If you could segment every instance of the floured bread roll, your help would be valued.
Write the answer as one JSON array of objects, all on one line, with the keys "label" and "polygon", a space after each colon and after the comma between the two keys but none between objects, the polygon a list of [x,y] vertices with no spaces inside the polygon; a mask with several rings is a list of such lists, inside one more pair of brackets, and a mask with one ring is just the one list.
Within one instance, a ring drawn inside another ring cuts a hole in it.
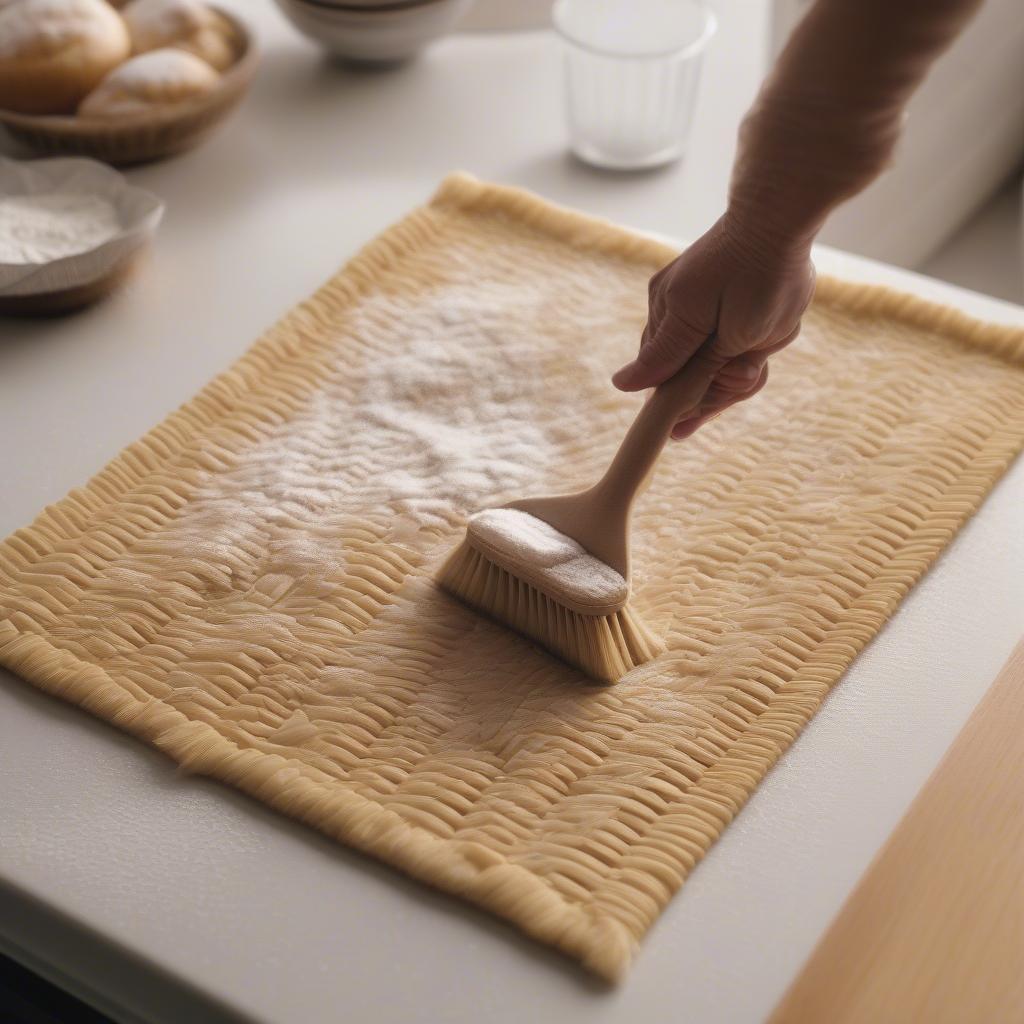
[{"label": "floured bread roll", "polygon": [[190,53],[178,49],[164,48],[133,57],[112,71],[80,105],[78,113],[85,117],[122,118],[154,114],[180,103],[206,94],[217,88],[220,77],[209,65]]},{"label": "floured bread roll", "polygon": [[186,50],[201,58],[218,70],[224,70],[235,61],[235,34],[231,23],[226,17],[197,0],[132,0],[122,11],[132,42],[133,52],[141,53],[164,47],[173,47]]},{"label": "floured bread roll", "polygon": [[119,14],[104,0],[20,0],[0,8],[0,107],[25,113],[50,114],[73,112],[81,99],[117,65],[126,59],[131,51],[128,32]]}]

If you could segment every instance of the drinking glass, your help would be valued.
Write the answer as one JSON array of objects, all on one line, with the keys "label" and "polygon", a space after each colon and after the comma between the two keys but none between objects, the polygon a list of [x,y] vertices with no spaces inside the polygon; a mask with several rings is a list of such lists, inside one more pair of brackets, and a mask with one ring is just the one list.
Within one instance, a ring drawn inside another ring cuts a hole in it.
[{"label": "drinking glass", "polygon": [[558,0],[553,9],[554,26],[564,42],[566,98],[571,149],[580,159],[600,167],[622,169],[650,168],[680,158],[685,151],[694,114],[703,55],[718,25],[713,15],[699,0]]}]

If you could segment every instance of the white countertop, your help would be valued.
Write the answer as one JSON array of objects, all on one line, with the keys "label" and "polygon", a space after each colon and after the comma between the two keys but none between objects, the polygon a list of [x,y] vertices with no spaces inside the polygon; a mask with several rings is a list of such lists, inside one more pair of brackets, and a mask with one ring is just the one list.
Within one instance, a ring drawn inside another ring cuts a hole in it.
[{"label": "white countertop", "polygon": [[[458,1022],[755,1022],[765,1017],[1024,631],[1023,465],[1019,460],[976,517],[866,652],[653,928],[626,983],[609,993],[559,957],[497,921],[345,849],[217,783],[183,776],[159,753],[0,671],[0,948],[90,999],[118,1020],[167,1022],[247,1019],[285,1024],[341,1020],[378,1024]],[[191,155],[130,173],[169,202],[154,252],[126,289],[98,308],[62,322],[0,322],[0,535],[6,535],[85,479],[238,356],[266,326],[312,290],[364,242],[427,196],[445,173],[459,167],[649,231],[692,238],[717,216],[723,203],[735,127],[760,78],[765,13],[762,3],[720,0],[721,33],[711,51],[690,158],[673,169],[626,176],[590,171],[565,156],[557,49],[547,35],[455,37],[417,63],[389,74],[352,74],[326,64],[264,3],[235,1],[261,31],[266,54],[253,96],[224,131]],[[1024,323],[1024,310],[830,251],[819,253],[820,269],[908,287],[982,316]]]}]

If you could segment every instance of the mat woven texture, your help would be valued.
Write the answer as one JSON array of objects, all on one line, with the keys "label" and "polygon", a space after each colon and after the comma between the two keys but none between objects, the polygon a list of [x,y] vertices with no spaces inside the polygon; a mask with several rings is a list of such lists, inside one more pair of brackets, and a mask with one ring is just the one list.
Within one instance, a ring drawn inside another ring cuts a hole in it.
[{"label": "mat woven texture", "polygon": [[32,682],[151,742],[190,770],[219,778],[340,840],[500,915],[608,979],[621,978],[644,932],[849,665],[1003,472],[1024,441],[1024,332],[987,324],[888,290],[821,280],[800,341],[774,359],[768,388],[668,452],[635,520],[634,606],[667,642],[669,652],[612,687],[595,687],[548,655],[439,593],[430,578],[476,507],[590,483],[606,463],[640,401],[612,390],[608,375],[633,352],[645,317],[646,279],[674,254],[662,245],[516,191],[452,176],[426,206],[387,231],[194,399],[114,459],[100,474],[0,545],[0,662]]}]

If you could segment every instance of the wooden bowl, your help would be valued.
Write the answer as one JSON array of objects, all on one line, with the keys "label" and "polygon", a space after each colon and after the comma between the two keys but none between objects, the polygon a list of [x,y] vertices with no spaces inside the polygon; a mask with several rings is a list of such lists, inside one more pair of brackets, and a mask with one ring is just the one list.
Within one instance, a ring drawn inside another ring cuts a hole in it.
[{"label": "wooden bowl", "polygon": [[118,166],[157,160],[188,149],[202,141],[239,103],[250,87],[259,59],[258,50],[251,31],[236,17],[223,9],[215,8],[234,26],[237,51],[236,61],[223,72],[217,88],[207,95],[169,107],[157,114],[116,120],[65,115],[31,115],[0,109],[0,122],[11,136],[42,154],[88,156]]},{"label": "wooden bowl", "polygon": [[116,290],[133,271],[140,258],[139,254],[132,254],[106,275],[89,283],[52,291],[19,295],[0,295],[0,317],[25,317],[40,318],[64,316],[96,303]]}]

